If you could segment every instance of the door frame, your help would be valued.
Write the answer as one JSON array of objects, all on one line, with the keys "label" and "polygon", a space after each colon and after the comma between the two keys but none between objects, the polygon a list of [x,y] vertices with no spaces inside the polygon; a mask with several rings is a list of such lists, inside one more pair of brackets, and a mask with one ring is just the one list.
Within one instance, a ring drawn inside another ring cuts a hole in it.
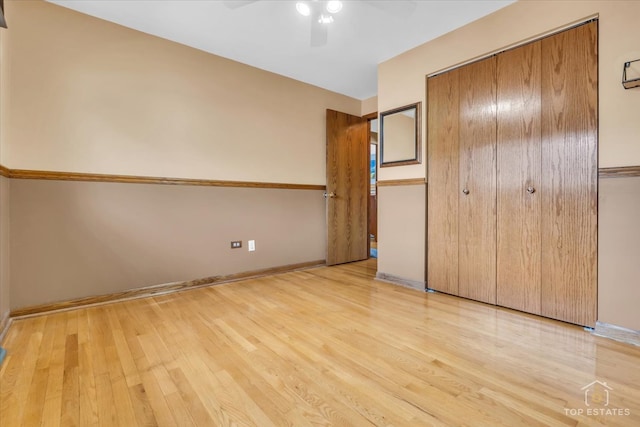
[{"label": "door frame", "polygon": [[[362,116],[367,122],[367,154],[368,164],[370,165],[371,155],[371,121],[375,119],[379,119],[379,115],[377,111]],[[371,235],[370,220],[371,210],[369,209],[369,205],[367,202],[367,259],[371,259]],[[377,202],[377,197],[378,193],[377,184],[378,180],[379,160],[379,145],[378,148],[375,167],[376,169],[376,204]],[[369,199],[371,189],[369,184],[369,190],[367,195]],[[369,167],[369,174],[370,172],[370,166]],[[370,184],[370,178],[369,181]]]}]

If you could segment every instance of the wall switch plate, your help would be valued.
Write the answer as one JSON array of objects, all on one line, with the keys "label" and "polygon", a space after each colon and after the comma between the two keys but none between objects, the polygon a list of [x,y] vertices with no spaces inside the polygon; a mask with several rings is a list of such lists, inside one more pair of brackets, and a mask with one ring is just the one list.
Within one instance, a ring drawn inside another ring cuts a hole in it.
[{"label": "wall switch plate", "polygon": [[234,249],[241,248],[242,246],[242,241],[231,241],[231,248]]},{"label": "wall switch plate", "polygon": [[256,250],[255,245],[255,240],[249,240],[248,243],[248,251],[254,251]]}]

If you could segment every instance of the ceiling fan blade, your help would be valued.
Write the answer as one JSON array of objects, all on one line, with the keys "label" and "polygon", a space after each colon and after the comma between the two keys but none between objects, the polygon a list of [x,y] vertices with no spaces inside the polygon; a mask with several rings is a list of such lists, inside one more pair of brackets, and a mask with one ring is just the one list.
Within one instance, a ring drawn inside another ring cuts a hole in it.
[{"label": "ceiling fan blade", "polygon": [[319,17],[311,20],[311,34],[310,43],[312,47],[317,47],[322,46],[326,44],[328,39],[328,25],[320,22]]},{"label": "ceiling fan blade", "polygon": [[7,28],[7,26],[6,21],[4,15],[4,4],[3,6],[4,0],[0,0],[0,27]]},{"label": "ceiling fan blade", "polygon": [[416,10],[417,6],[417,1],[403,0],[399,1],[369,0],[363,0],[363,2],[369,5],[377,8],[387,13],[398,16],[410,16]]},{"label": "ceiling fan blade", "polygon": [[227,8],[232,9],[236,9],[256,2],[259,0],[227,0],[223,1],[223,3]]}]

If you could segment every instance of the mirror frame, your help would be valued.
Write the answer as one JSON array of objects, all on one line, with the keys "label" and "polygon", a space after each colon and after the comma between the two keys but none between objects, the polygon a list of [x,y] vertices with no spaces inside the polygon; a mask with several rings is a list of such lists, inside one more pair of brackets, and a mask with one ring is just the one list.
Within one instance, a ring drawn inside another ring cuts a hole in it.
[{"label": "mirror frame", "polygon": [[[379,128],[380,126],[379,142],[380,167],[400,166],[407,165],[420,164],[422,163],[421,152],[421,132],[422,128],[421,123],[421,102],[417,102],[380,113],[380,117]],[[415,133],[414,150],[415,156],[411,158],[389,161],[384,160],[385,143],[384,126],[385,117],[390,115],[407,111],[415,108],[415,119],[414,123],[415,127]]]}]

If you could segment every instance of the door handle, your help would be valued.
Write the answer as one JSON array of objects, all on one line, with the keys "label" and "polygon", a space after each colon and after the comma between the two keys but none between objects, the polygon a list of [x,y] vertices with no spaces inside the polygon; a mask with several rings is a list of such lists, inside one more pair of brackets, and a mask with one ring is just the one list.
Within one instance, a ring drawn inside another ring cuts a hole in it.
[{"label": "door handle", "polygon": [[530,194],[536,193],[534,192],[536,191],[534,187],[530,186],[531,187],[528,187],[526,191]]},{"label": "door handle", "polygon": [[467,195],[471,192],[466,188],[462,190],[462,193],[465,195]]},{"label": "door handle", "polygon": [[330,192],[330,193],[325,192],[324,195],[325,199],[328,198],[336,198],[337,196],[334,192]]}]

